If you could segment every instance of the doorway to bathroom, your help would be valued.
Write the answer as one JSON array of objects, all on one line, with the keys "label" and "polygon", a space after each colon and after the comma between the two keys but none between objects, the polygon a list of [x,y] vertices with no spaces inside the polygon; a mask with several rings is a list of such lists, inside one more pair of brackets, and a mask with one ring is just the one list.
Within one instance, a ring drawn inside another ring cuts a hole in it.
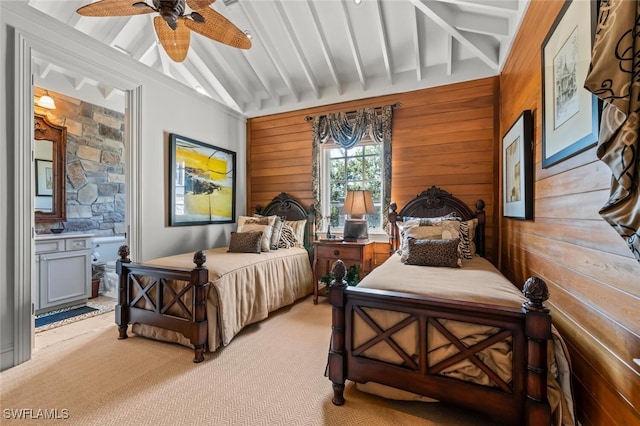
[{"label": "doorway to bathroom", "polygon": [[[35,250],[32,301],[34,308],[34,334],[100,314],[113,311],[117,300],[115,264],[119,247],[127,242],[126,153],[126,93],[86,78],[83,85],[73,84],[69,77],[72,71],[36,54],[33,61],[34,75],[34,112],[37,118],[34,145],[36,170],[34,176],[36,187],[34,200],[35,220]],[[40,186],[43,176],[37,166],[54,164],[52,157],[62,163],[50,179],[63,181],[59,185]],[[49,127],[58,129],[63,136],[53,144],[41,137]],[[55,214],[51,214],[51,199],[62,198]],[[61,148],[64,152],[56,155]]]}]

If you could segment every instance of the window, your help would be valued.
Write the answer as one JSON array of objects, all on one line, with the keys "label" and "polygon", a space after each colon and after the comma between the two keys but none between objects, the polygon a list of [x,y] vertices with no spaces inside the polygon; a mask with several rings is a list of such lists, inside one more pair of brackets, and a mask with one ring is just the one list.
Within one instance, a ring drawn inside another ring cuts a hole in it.
[{"label": "window", "polygon": [[323,145],[322,176],[323,193],[328,195],[322,199],[322,215],[326,218],[331,218],[331,227],[337,232],[341,232],[347,215],[341,213],[347,190],[355,190],[362,189],[371,191],[373,201],[376,208],[376,214],[366,216],[371,232],[375,233],[376,229],[380,230],[382,226],[383,184],[384,179],[383,172],[383,145],[375,143],[366,137],[361,142],[349,149],[342,148],[334,143],[327,143]]},{"label": "window", "polygon": [[327,219],[331,218],[331,224],[336,232],[342,232],[345,216],[340,214],[347,190],[370,190],[377,213],[366,216],[370,229],[370,233],[384,233],[388,223],[387,214],[390,205],[391,189],[391,139],[392,109],[400,104],[394,104],[381,107],[360,109],[348,114],[343,112],[312,117],[307,117],[307,121],[312,121],[313,144],[312,151],[312,190],[317,223],[316,234],[327,231]]}]

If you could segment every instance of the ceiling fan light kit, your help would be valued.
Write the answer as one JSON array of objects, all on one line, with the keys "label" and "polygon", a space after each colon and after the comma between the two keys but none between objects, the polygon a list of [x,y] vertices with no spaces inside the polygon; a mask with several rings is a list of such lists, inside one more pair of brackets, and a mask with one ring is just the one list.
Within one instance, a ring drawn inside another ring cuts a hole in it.
[{"label": "ceiling fan light kit", "polygon": [[[190,31],[194,31],[210,39],[236,48],[247,49],[251,48],[251,41],[244,32],[223,16],[209,7],[216,0],[153,0],[152,5],[146,2],[129,0],[101,0],[81,7],[76,12],[83,16],[99,17],[118,16],[130,16],[157,12],[159,16],[154,17],[153,24],[160,43],[170,58],[176,62],[183,62],[188,52],[190,43]],[[185,13],[187,8],[193,10],[189,13]]]}]

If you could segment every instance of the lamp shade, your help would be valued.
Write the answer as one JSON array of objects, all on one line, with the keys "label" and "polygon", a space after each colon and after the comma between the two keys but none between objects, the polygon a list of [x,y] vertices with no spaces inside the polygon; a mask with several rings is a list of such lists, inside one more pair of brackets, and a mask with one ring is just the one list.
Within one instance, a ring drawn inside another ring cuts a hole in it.
[{"label": "lamp shade", "polygon": [[372,199],[370,191],[366,190],[356,190],[352,191],[348,191],[341,214],[349,214],[350,218],[345,220],[343,236],[344,241],[355,242],[363,242],[368,241],[368,225],[363,216],[367,214],[372,214],[376,212]]},{"label": "lamp shade", "polygon": [[344,205],[341,212],[343,214],[349,214],[353,218],[360,218],[364,215],[368,214],[372,214],[376,212],[372,199],[371,192],[367,190],[354,190],[349,192],[348,190]]},{"label": "lamp shade", "polygon": [[48,109],[56,109],[56,106],[54,100],[48,94],[48,92],[45,92],[45,95],[41,96],[37,103],[38,106]]}]

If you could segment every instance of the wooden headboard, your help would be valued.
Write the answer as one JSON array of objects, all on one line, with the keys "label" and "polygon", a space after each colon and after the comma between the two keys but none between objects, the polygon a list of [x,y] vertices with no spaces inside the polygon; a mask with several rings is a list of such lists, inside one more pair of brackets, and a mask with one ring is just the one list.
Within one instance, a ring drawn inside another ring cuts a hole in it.
[{"label": "wooden headboard", "polygon": [[307,211],[299,202],[284,192],[278,195],[268,204],[264,208],[260,205],[256,205],[256,212],[261,215],[266,216],[276,215],[280,217],[284,217],[288,220],[302,220],[306,218],[307,222],[305,227],[304,246],[309,253],[311,260],[313,247],[312,242],[312,237],[315,231],[315,210],[312,204]]},{"label": "wooden headboard", "polygon": [[476,228],[475,237],[476,250],[479,255],[485,257],[485,227],[486,215],[484,211],[485,204],[483,200],[476,201],[476,211],[474,212],[466,203],[447,192],[435,186],[433,186],[418,195],[410,201],[398,212],[396,202],[390,205],[389,221],[391,225],[391,233],[390,240],[392,252],[397,250],[400,242],[397,221],[401,221],[406,217],[421,217],[425,218],[442,216],[453,213],[464,220],[478,219],[478,224]]}]

